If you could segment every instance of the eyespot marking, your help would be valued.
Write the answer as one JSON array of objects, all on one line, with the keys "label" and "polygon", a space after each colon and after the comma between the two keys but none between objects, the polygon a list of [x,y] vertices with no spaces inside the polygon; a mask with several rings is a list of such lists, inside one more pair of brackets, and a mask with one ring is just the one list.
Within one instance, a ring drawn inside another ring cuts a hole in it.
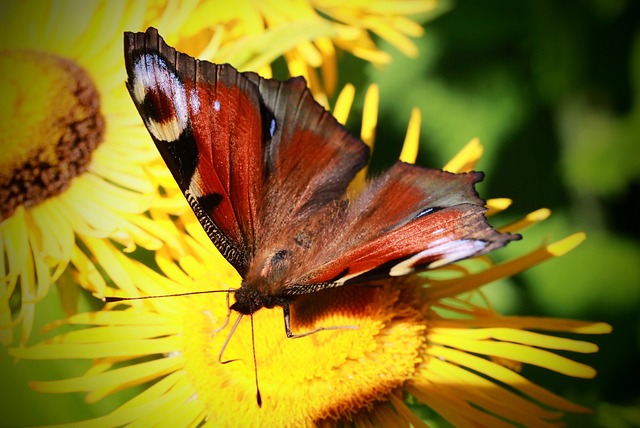
[{"label": "eyespot marking", "polygon": [[135,100],[143,111],[143,117],[150,132],[157,140],[170,142],[179,140],[180,135],[188,126],[188,119],[187,96],[184,86],[177,76],[167,65],[165,61],[156,54],[145,54],[137,59],[133,67],[133,79],[132,90]]}]

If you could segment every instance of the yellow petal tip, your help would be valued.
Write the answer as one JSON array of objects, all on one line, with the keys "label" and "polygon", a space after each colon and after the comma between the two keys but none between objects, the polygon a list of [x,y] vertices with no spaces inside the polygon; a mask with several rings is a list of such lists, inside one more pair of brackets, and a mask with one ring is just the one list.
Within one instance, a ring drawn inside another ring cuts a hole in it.
[{"label": "yellow petal tip", "polygon": [[586,238],[586,234],[584,232],[580,232],[572,235],[559,241],[554,243],[547,246],[547,251],[554,256],[558,257],[563,255],[567,253],[575,248],[583,242]]},{"label": "yellow petal tip", "polygon": [[511,206],[512,200],[508,198],[494,198],[486,200],[486,206],[487,210],[485,214],[488,217],[492,216],[496,214],[504,211]]},{"label": "yellow petal tip", "polygon": [[539,222],[547,219],[551,214],[551,210],[550,210],[546,208],[542,208],[528,214],[526,217],[528,221],[535,222]]},{"label": "yellow petal tip", "polygon": [[413,164],[416,161],[419,147],[419,140],[421,120],[421,111],[417,108],[413,108],[411,114],[409,123],[405,139],[399,159],[404,162]]},{"label": "yellow petal tip", "polygon": [[487,200],[486,206],[490,209],[495,210],[502,211],[508,208],[512,204],[512,200],[508,198],[494,198]]},{"label": "yellow petal tip", "polygon": [[349,83],[344,86],[337,99],[333,110],[333,114],[336,119],[340,123],[344,125],[346,124],[353,101],[355,94],[355,87]]},{"label": "yellow petal tip", "polygon": [[472,170],[477,162],[483,154],[483,148],[478,138],[474,138],[466,144],[445,166],[443,169],[447,171],[456,173],[465,172]]},{"label": "yellow petal tip", "polygon": [[579,332],[582,334],[609,334],[614,330],[610,324],[603,322],[595,322],[587,326],[581,328]]}]

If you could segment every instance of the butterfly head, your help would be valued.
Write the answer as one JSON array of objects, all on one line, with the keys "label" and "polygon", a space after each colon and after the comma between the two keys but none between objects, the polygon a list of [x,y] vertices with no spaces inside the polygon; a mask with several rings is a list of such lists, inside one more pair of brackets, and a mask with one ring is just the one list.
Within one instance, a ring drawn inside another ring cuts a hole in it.
[{"label": "butterfly head", "polygon": [[291,299],[271,294],[267,294],[261,291],[253,285],[243,282],[242,287],[235,292],[236,302],[229,308],[244,315],[250,315],[262,308],[272,308],[276,306],[284,306],[291,303]]}]

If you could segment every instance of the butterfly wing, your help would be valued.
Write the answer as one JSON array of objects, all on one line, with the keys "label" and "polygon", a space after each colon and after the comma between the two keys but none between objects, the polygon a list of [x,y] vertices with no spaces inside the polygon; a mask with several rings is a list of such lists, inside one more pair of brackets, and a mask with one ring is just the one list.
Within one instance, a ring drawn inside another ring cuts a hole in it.
[{"label": "butterfly wing", "polygon": [[287,294],[302,294],[322,288],[332,287],[384,277],[405,275],[417,271],[437,267],[463,259],[484,254],[502,246],[512,240],[520,239],[519,235],[498,232],[489,225],[484,215],[486,208],[474,189],[474,184],[482,179],[482,173],[454,174],[435,169],[430,169],[398,162],[385,173],[368,183],[362,193],[347,208],[329,233],[331,239],[318,243],[316,252],[309,255],[309,261],[318,260],[314,269],[306,273],[300,272],[297,282],[288,288]]},{"label": "butterfly wing", "polygon": [[263,182],[261,165],[264,131],[256,92],[246,79],[242,79],[234,69],[196,60],[166,45],[155,29],[150,29],[145,33],[125,33],[125,63],[128,76],[127,86],[136,106],[158,149],[199,220],[213,242],[232,265],[241,273],[245,271],[251,251],[251,240],[255,233],[255,220],[258,194]]},{"label": "butterfly wing", "polygon": [[[298,230],[308,228],[314,217],[341,199],[355,174],[366,165],[369,157],[369,148],[350,134],[334,117],[314,100],[303,78],[296,78],[283,82],[261,78],[254,73],[244,73],[257,85],[266,110],[275,116],[277,125],[273,127],[273,136],[265,157],[265,169],[269,172],[261,208],[264,232],[258,239],[257,247],[269,252],[279,237],[289,241],[287,246],[299,236]],[[322,229],[314,232],[321,233]]]},{"label": "butterfly wing", "polygon": [[251,261],[260,249],[269,245],[266,238],[303,222],[314,212],[342,195],[355,173],[367,163],[368,148],[349,134],[333,117],[314,101],[302,77],[283,82],[264,79],[253,73],[240,73],[227,64],[219,65],[197,60],[168,46],[155,29],[151,28],[145,33],[125,33],[125,62],[128,75],[127,87],[157,147],[200,222],[212,241],[231,264],[244,276]]}]

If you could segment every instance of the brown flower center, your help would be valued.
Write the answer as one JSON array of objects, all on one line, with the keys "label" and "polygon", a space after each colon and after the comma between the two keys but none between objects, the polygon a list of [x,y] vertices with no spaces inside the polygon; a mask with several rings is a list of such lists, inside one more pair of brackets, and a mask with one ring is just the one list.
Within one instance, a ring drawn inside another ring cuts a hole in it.
[{"label": "brown flower center", "polygon": [[104,138],[104,119],[100,113],[99,93],[86,71],[72,61],[46,53],[31,51],[10,51],[0,53],[0,114],[3,118],[0,122],[0,222],[10,217],[19,206],[32,207],[52,196],[59,194],[69,186],[73,178],[84,172],[87,168],[93,151]]}]

